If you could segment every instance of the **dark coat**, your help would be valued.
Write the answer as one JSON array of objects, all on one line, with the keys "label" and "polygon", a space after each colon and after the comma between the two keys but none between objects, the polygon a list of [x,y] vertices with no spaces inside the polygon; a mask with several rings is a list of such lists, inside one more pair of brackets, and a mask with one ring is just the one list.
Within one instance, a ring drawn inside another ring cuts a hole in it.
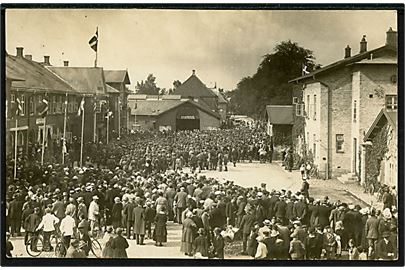
[{"label": "dark coat", "polygon": [[41,221],[41,217],[37,214],[35,213],[33,213],[29,215],[24,221],[25,230],[28,232],[35,232],[36,227],[37,228]]},{"label": "dark coat", "polygon": [[134,211],[135,205],[135,204],[131,202],[132,203],[129,203],[125,204],[125,205],[123,209],[123,213],[125,217],[127,222],[133,222],[134,220],[133,209]]},{"label": "dark coat", "polygon": [[183,191],[181,191],[177,193],[174,198],[174,202],[176,202],[176,207],[179,208],[186,208],[187,206],[187,193]]},{"label": "dark coat", "polygon": [[295,217],[300,218],[302,220],[304,220],[307,213],[307,207],[306,203],[300,201],[294,204],[294,213]]},{"label": "dark coat", "polygon": [[167,227],[166,229],[167,215],[165,214],[159,214],[159,213],[155,216],[155,220],[154,237],[155,238],[154,240],[158,242],[167,242]]},{"label": "dark coat", "polygon": [[318,221],[322,228],[329,224],[329,218],[331,210],[332,209],[328,206],[323,204],[319,206],[318,213]]},{"label": "dark coat", "polygon": [[377,259],[390,260],[394,259],[393,258],[392,256],[388,256],[388,253],[394,253],[394,248],[391,242],[389,240],[387,244],[384,239],[379,240],[376,247],[376,255]]},{"label": "dark coat", "polygon": [[198,252],[200,252],[202,256],[207,257],[208,257],[209,247],[208,241],[206,237],[202,235],[201,235],[196,238],[195,239],[193,245],[194,254]]},{"label": "dark coat", "polygon": [[255,217],[251,214],[245,214],[242,219],[240,224],[240,228],[241,228],[243,233],[245,234],[249,234],[252,228],[255,221]]},{"label": "dark coat", "polygon": [[274,209],[275,216],[279,218],[284,218],[286,215],[286,211],[287,205],[285,201],[283,200],[281,200],[276,202]]},{"label": "dark coat", "polygon": [[8,218],[15,219],[21,219],[22,215],[22,212],[23,202],[16,199],[14,199],[9,203],[9,207]]},{"label": "dark coat", "polygon": [[122,214],[123,206],[121,202],[119,203],[114,203],[111,213],[111,217],[113,222],[120,223],[122,219]]},{"label": "dark coat", "polygon": [[111,247],[114,251],[113,252],[113,257],[116,258],[128,258],[126,250],[129,246],[128,242],[123,236],[119,235],[113,239],[111,243]]},{"label": "dark coat", "polygon": [[291,201],[286,204],[286,213],[285,217],[289,220],[293,220],[295,218],[294,211],[294,202]]},{"label": "dark coat", "polygon": [[365,228],[365,237],[368,239],[378,239],[379,234],[378,233],[378,229],[379,221],[376,217],[372,216],[367,220]]},{"label": "dark coat", "polygon": [[223,237],[220,235],[216,236],[215,236],[213,240],[214,252],[215,257],[222,259],[224,258],[224,247],[225,245]]},{"label": "dark coat", "polygon": [[215,228],[217,227],[222,228],[224,224],[223,222],[223,218],[221,210],[218,208],[214,208],[211,213],[210,222],[211,228]]}]

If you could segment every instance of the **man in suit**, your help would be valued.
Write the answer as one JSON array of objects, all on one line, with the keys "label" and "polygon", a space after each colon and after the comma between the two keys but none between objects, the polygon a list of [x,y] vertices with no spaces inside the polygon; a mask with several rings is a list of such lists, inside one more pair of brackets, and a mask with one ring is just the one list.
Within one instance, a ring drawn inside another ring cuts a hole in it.
[{"label": "man in suit", "polygon": [[21,237],[21,226],[22,210],[23,202],[19,199],[19,195],[18,194],[14,194],[13,196],[13,200],[10,202],[8,211],[8,219],[10,220],[11,230],[11,236],[15,236],[16,234]]},{"label": "man in suit", "polygon": [[366,222],[365,231],[365,238],[367,239],[368,247],[368,253],[370,257],[371,255],[375,249],[375,243],[377,240],[379,235],[378,234],[378,229],[379,221],[376,216],[375,211],[373,208],[370,213],[370,215]]},{"label": "man in suit", "polygon": [[134,218],[133,211],[135,207],[135,205],[133,200],[132,198],[127,200],[129,200],[129,202],[125,204],[123,209],[123,213],[126,218],[125,217],[126,225],[126,235],[127,239],[130,239],[131,237],[131,229],[133,226],[134,222]]},{"label": "man in suit", "polygon": [[242,234],[243,248],[242,255],[246,255],[247,254],[246,250],[247,248],[247,244],[248,238],[252,228],[255,221],[255,218],[252,212],[250,211],[248,211],[243,217],[240,224],[239,228],[242,230]]},{"label": "man in suit", "polygon": [[182,223],[181,218],[182,212],[186,209],[187,205],[187,194],[184,187],[181,187],[179,193],[178,191],[174,198],[174,202],[176,205],[176,222],[180,224]]}]

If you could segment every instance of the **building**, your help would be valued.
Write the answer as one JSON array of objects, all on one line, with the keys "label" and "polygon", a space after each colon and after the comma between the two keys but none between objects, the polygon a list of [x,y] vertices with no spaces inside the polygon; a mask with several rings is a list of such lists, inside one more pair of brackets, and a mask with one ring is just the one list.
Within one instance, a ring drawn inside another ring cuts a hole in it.
[{"label": "building", "polygon": [[[112,88],[111,90],[108,86],[118,90],[117,103],[116,110],[114,110],[113,114],[119,116],[119,120],[115,121],[115,130],[118,130],[118,126],[125,130],[127,128],[129,112],[127,102],[128,96],[131,92],[127,86],[131,83],[130,80],[129,75],[127,70],[104,70],[105,83],[107,84],[107,89],[109,93],[113,93]],[[120,110],[118,110],[118,106],[120,106]],[[112,95],[115,96],[116,93]]]},{"label": "building", "polygon": [[221,118],[221,123],[226,123],[227,119],[228,105],[228,101],[224,95],[223,89],[217,89],[215,88],[211,90],[217,95],[218,99],[218,108],[217,112],[218,112]]},{"label": "building", "polygon": [[177,95],[158,96],[136,95],[130,95],[128,98],[128,103],[131,113],[129,123],[133,130],[158,130],[162,131],[166,130],[170,131],[187,130],[205,130],[216,129],[220,127],[220,115],[197,102],[190,99],[183,99]]},{"label": "building", "polygon": [[321,175],[326,178],[334,178],[343,175],[357,179],[361,178],[361,143],[364,138],[365,131],[369,128],[380,110],[385,107],[396,111],[397,103],[397,33],[390,28],[387,32],[385,45],[372,50],[367,50],[367,43],[365,35],[361,40],[359,53],[352,57],[350,45],[346,47],[343,59],[290,81],[301,86],[302,92],[302,103],[297,105],[297,115],[305,118],[303,136],[307,151],[312,153],[315,165]]},{"label": "building", "polygon": [[[44,63],[39,63],[31,60],[31,57],[23,57],[23,47],[18,47],[16,56],[6,54],[6,89],[5,93],[7,106],[6,119],[6,153],[13,153],[16,128],[17,130],[17,143],[19,149],[27,154],[37,153],[42,144],[44,133],[45,135],[45,152],[48,157],[57,157],[61,152],[61,143],[60,139],[63,131],[63,119],[64,117],[62,107],[67,94],[69,94],[70,102],[68,108],[68,112],[69,116],[77,111],[78,106],[76,98],[78,92],[71,86],[49,70],[46,66],[49,62],[49,57],[45,57]],[[49,107],[44,128],[44,118],[39,115],[38,109],[41,104],[42,99],[46,97],[49,101]],[[15,108],[17,100],[19,100],[22,108],[21,114],[17,116],[13,115],[11,108]]]},{"label": "building", "polygon": [[294,122],[294,109],[293,105],[267,105],[266,108],[265,117],[267,128],[267,134],[272,138],[275,145],[290,145],[292,142],[292,130]]},{"label": "building", "polygon": [[[397,119],[397,112],[382,109],[375,119],[371,126],[365,134],[363,143],[362,160],[363,160],[361,172],[363,172],[361,179],[369,179],[376,178],[375,180],[382,184],[390,186],[398,186],[398,155],[397,140],[398,136]],[[381,162],[374,167],[370,162]],[[379,167],[379,171],[375,170]]]},{"label": "building", "polygon": [[177,95],[194,101],[194,102],[199,103],[215,112],[219,112],[218,103],[218,95],[206,86],[197,76],[194,69],[191,76],[184,82],[174,90],[173,95]]}]

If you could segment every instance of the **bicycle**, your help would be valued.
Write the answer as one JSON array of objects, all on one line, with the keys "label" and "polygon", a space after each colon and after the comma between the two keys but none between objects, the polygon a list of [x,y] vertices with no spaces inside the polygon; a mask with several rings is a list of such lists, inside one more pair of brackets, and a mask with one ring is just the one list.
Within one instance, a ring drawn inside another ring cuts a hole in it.
[{"label": "bicycle", "polygon": [[26,246],[26,250],[28,254],[32,257],[36,257],[40,256],[43,252],[48,252],[48,257],[53,255],[53,251],[55,250],[55,255],[57,255],[56,250],[56,249],[62,240],[61,239],[57,232],[53,233],[50,237],[49,242],[49,250],[45,248],[44,243],[44,232],[40,231],[30,237],[27,241]]}]

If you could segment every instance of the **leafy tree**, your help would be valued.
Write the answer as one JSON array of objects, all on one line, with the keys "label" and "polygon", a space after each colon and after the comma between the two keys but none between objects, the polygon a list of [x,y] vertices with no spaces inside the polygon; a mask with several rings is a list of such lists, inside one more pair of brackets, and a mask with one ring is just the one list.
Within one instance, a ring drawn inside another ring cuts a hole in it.
[{"label": "leafy tree", "polygon": [[272,53],[264,55],[262,61],[258,67],[257,71],[254,75],[243,78],[238,84],[236,89],[230,94],[231,98],[230,103],[230,110],[238,114],[245,114],[256,118],[260,118],[264,116],[265,106],[270,104],[279,105],[287,105],[292,103],[292,99],[293,85],[288,83],[288,81],[302,75],[303,66],[307,67],[306,71],[311,71],[315,69],[315,59],[312,51],[301,47],[295,42],[288,40],[277,44]]},{"label": "leafy tree", "polygon": [[173,89],[175,90],[182,84],[181,81],[177,80],[176,79],[173,83]]},{"label": "leafy tree", "polygon": [[141,80],[140,82],[137,82],[136,89],[138,94],[157,95],[159,95],[160,91],[160,89],[156,84],[156,77],[153,76],[153,74],[149,74],[146,80],[145,81]]}]

